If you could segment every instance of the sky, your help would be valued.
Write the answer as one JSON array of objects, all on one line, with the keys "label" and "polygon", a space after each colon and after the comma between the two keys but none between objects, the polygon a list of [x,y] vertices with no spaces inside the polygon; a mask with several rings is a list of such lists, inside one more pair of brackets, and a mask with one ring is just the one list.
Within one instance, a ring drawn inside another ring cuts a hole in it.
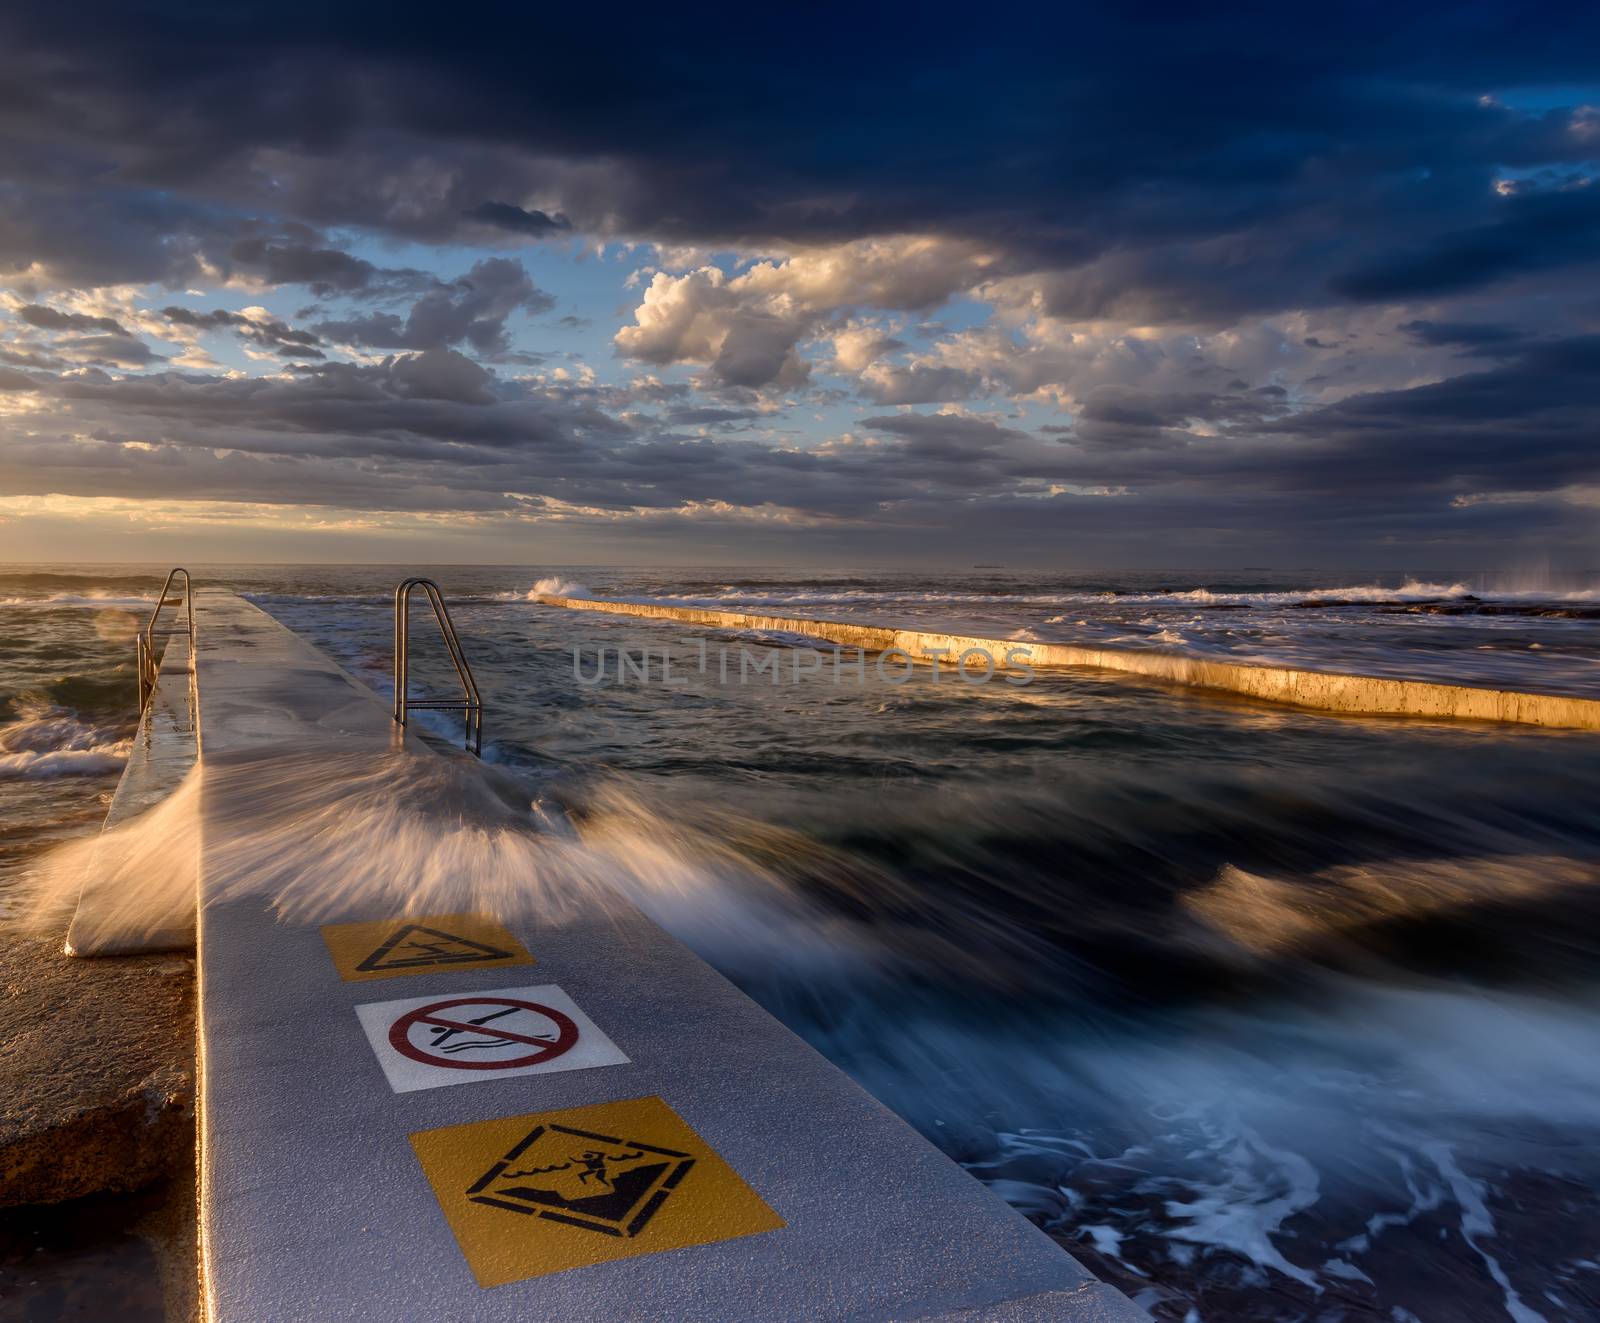
[{"label": "sky", "polygon": [[59,4],[20,0],[0,10],[0,559],[955,566],[979,562],[1062,569],[1183,566],[1600,567],[1600,11],[1592,6],[1450,4],[675,7]]}]

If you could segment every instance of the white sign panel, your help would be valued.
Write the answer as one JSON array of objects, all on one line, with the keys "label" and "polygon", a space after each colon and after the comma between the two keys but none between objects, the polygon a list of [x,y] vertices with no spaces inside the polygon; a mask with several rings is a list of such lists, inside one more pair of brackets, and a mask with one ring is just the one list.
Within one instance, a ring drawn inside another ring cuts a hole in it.
[{"label": "white sign panel", "polygon": [[629,1059],[555,984],[462,994],[413,997],[360,1005],[354,1009],[393,1091],[405,1092],[460,1083],[627,1063]]}]

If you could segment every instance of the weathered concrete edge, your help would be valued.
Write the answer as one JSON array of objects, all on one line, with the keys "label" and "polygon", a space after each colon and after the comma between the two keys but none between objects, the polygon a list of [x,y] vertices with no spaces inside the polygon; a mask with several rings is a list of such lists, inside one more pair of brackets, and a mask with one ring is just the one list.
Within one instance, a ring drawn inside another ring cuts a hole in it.
[{"label": "weathered concrete edge", "polygon": [[[135,734],[133,746],[102,828],[102,836],[163,802],[193,768],[198,758],[198,728],[194,674],[188,637],[181,633],[171,636],[161,658],[157,683]],[[124,938],[101,934],[91,874],[99,851],[90,858],[78,906],[67,932],[64,951],[68,956],[100,956],[192,950],[195,942],[193,923],[145,936]]]},{"label": "weathered concrete edge", "polygon": [[1164,652],[1084,646],[900,629],[843,622],[598,599],[541,596],[533,600],[550,606],[733,629],[791,632],[870,651],[900,650],[917,659],[943,658],[951,662],[967,649],[983,649],[1001,666],[1016,669],[1007,658],[1036,667],[1089,667],[1320,711],[1366,715],[1490,721],[1582,730],[1600,730],[1600,699],[1218,661]]}]

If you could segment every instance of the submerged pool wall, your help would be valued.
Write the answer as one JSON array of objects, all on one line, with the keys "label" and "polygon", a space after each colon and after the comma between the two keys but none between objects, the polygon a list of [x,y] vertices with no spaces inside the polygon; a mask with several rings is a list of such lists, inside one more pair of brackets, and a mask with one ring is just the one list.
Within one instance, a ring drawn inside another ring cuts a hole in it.
[{"label": "submerged pool wall", "polygon": [[1168,652],[1049,643],[793,617],[603,599],[545,596],[534,599],[552,607],[675,621],[714,628],[799,634],[874,653],[897,649],[917,660],[940,659],[949,664],[972,648],[988,654],[998,667],[1091,668],[1319,711],[1357,715],[1488,721],[1600,731],[1600,699],[1221,661]]}]

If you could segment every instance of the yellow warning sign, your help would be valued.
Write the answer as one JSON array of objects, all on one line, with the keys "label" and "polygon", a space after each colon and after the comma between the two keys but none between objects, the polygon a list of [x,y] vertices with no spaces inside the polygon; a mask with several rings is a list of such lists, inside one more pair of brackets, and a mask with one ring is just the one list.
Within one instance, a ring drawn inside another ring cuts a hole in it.
[{"label": "yellow warning sign", "polygon": [[328,925],[320,929],[340,976],[347,981],[362,981],[464,968],[496,967],[535,964],[532,955],[497,921],[483,914],[454,914]]},{"label": "yellow warning sign", "polygon": [[658,1096],[472,1123],[411,1134],[410,1141],[479,1285],[485,1288],[597,1263],[720,1241],[782,1228],[784,1221]]}]

